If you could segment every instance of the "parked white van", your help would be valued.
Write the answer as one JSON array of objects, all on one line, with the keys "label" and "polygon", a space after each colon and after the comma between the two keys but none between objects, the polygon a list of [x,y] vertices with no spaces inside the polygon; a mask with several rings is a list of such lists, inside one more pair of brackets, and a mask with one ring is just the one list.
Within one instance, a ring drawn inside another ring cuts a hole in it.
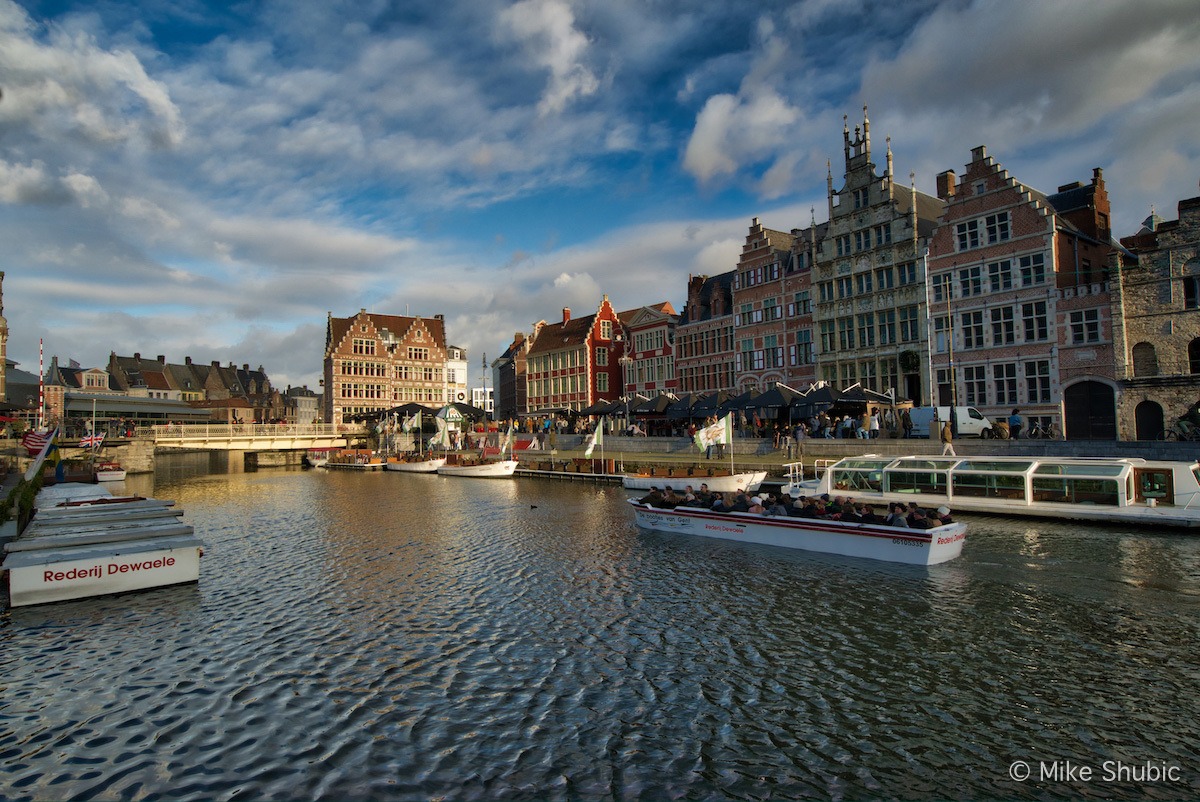
[{"label": "parked white van", "polygon": [[[985,430],[991,431],[992,422],[974,407],[960,406],[956,408],[957,437],[982,437]],[[929,438],[931,433],[930,423],[935,420],[944,422],[950,418],[950,406],[940,406],[936,407],[914,407],[909,411],[913,424],[912,437]]]}]

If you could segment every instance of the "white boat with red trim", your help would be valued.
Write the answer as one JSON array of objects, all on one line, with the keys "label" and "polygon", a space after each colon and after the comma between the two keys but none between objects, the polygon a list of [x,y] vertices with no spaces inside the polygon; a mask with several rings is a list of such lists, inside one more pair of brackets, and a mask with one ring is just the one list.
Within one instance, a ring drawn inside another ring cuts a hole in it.
[{"label": "white boat with red trim", "polygon": [[741,512],[720,512],[698,507],[657,508],[631,499],[638,527],[655,531],[693,535],[885,561],[921,565],[934,565],[960,557],[966,538],[966,524],[956,522],[927,530],[889,526],[885,524],[847,523],[833,520],[780,516]]},{"label": "white boat with red trim", "polygon": [[519,464],[517,460],[496,460],[470,464],[444,465],[436,469],[437,474],[445,476],[472,478],[512,478]]},{"label": "white boat with red trim", "polygon": [[447,461],[445,457],[429,458],[395,459],[389,459],[384,468],[389,471],[416,473],[436,473]]}]

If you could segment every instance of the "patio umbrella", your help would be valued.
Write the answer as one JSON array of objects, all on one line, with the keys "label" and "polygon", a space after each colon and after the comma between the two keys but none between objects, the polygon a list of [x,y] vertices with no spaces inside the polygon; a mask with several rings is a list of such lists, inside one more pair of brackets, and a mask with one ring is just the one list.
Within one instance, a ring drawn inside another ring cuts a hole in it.
[{"label": "patio umbrella", "polygon": [[669,419],[687,419],[695,416],[693,406],[703,397],[698,394],[685,394],[667,408],[666,414]]},{"label": "patio umbrella", "polygon": [[692,415],[695,417],[705,417],[716,414],[719,407],[727,401],[730,397],[728,392],[724,390],[720,390],[702,398],[695,403],[692,408]]},{"label": "patio umbrella", "polygon": [[666,393],[653,398],[644,400],[631,408],[631,414],[644,415],[662,415],[667,409],[676,399]]},{"label": "patio umbrella", "polygon": [[756,389],[751,389],[740,395],[730,399],[720,406],[718,414],[724,414],[733,411],[743,411],[752,407],[756,406],[755,401],[762,393]]}]

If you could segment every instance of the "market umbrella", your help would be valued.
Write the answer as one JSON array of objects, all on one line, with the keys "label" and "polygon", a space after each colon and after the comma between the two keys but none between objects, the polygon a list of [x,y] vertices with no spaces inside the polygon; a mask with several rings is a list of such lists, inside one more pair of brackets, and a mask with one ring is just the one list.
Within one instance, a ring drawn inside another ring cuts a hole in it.
[{"label": "market umbrella", "polygon": [[695,416],[693,406],[703,397],[698,394],[685,394],[667,408],[666,413],[667,417],[671,419],[687,419]]},{"label": "market umbrella", "polygon": [[719,414],[724,414],[733,411],[743,411],[752,407],[756,406],[755,401],[762,393],[756,389],[750,389],[744,393],[728,400],[719,407]]},{"label": "market umbrella", "polygon": [[675,400],[670,394],[662,394],[660,395],[640,402],[631,408],[631,414],[644,415],[662,415]]},{"label": "market umbrella", "polygon": [[702,398],[695,403],[692,408],[692,413],[694,417],[705,417],[716,414],[719,407],[729,399],[729,393],[724,390],[720,390]]}]

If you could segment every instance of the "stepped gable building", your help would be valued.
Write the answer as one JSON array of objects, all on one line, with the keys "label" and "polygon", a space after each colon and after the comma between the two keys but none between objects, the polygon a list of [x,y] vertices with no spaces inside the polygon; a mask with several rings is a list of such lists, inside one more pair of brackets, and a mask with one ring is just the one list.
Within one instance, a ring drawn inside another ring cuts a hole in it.
[{"label": "stepped gable building", "polygon": [[620,355],[622,375],[622,395],[641,395],[648,398],[663,394],[679,395],[679,383],[675,369],[675,331],[679,318],[669,301],[620,313],[624,331],[617,336],[625,338],[625,352]]},{"label": "stepped gable building", "polygon": [[1118,381],[1122,389],[1119,404],[1122,439],[1153,439],[1200,404],[1200,196],[1179,201],[1177,220],[1166,221],[1152,213],[1138,233],[1120,240],[1126,250],[1112,259],[1119,268],[1112,280],[1115,345]]},{"label": "stepped gable building", "polygon": [[815,309],[812,286],[813,268],[817,261],[820,244],[827,235],[828,223],[817,225],[814,219],[809,228],[792,230],[793,245],[788,264],[784,272],[783,286],[785,305],[786,367],[784,383],[794,389],[800,389],[816,381],[816,354],[814,344]]},{"label": "stepped gable building", "polygon": [[623,335],[620,317],[605,295],[595,314],[580,318],[572,319],[570,309],[564,306],[561,323],[541,325],[527,355],[527,413],[548,413],[557,410],[577,411],[601,401],[615,401],[620,395],[621,378],[619,361],[623,351],[623,340],[617,340],[617,334]]},{"label": "stepped gable building", "polygon": [[735,358],[734,341],[733,287],[735,270],[712,277],[702,275],[689,277],[687,299],[676,328],[676,344],[675,371],[679,382],[680,392],[702,394],[723,390],[732,391],[734,387]]},{"label": "stepped gable building", "polygon": [[[989,416],[1004,417],[1019,407],[1028,424],[1053,425],[1073,438],[1115,437],[1115,392],[1103,362],[1105,350],[1106,299],[1102,265],[1107,257],[1107,196],[1098,171],[1091,187],[1069,185],[1054,197],[1065,211],[1061,215],[1050,198],[1012,178],[981,146],[972,150],[972,159],[961,178],[949,170],[937,176],[938,195],[947,203],[928,252],[932,363],[938,403],[976,406]],[[1091,218],[1090,232],[1071,221]],[[1077,323],[1078,340],[1070,327]]]},{"label": "stepped gable building", "polygon": [[784,276],[791,259],[795,236],[791,233],[764,228],[756,216],[752,221],[736,268],[732,287],[734,312],[735,346],[735,372],[734,391],[740,394],[750,390],[766,390],[785,379],[785,352],[787,341],[787,323],[784,318],[785,302]]},{"label": "stepped gable building", "polygon": [[328,317],[323,371],[325,391],[323,416],[326,423],[342,424],[351,415],[370,415],[413,401],[436,410],[448,402],[445,371],[448,355],[443,315],[428,318],[374,314],[362,309],[357,315],[345,318]]},{"label": "stepped gable building", "polygon": [[924,253],[942,212],[943,201],[908,187],[896,187],[889,138],[884,173],[878,176],[871,154],[870,123],[864,106],[864,119],[851,138],[847,123],[843,130],[845,172],[843,186],[835,191],[831,168],[827,175],[828,225],[818,242],[811,280],[817,293],[814,319],[817,326],[816,377],[835,386],[846,387],[856,384],[880,392],[894,391],[896,398],[924,402],[929,398],[928,360],[924,358],[926,303]]},{"label": "stepped gable building", "polygon": [[512,420],[527,409],[526,373],[527,367],[527,353],[534,339],[521,332],[515,332],[513,341],[505,350],[503,354],[492,362],[494,395],[494,414],[496,420]]}]

